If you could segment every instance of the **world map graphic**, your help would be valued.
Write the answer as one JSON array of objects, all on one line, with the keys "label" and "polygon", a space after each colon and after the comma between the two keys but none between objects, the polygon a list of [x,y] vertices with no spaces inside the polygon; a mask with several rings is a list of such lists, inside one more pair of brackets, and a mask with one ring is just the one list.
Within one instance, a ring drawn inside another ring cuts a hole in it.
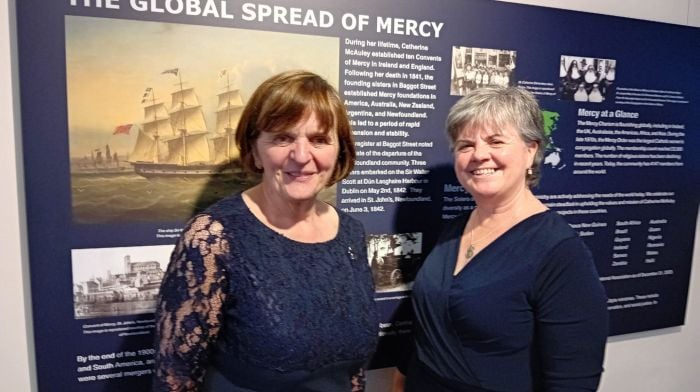
[{"label": "world map graphic", "polygon": [[554,143],[553,133],[556,131],[560,115],[556,112],[543,110],[542,112],[544,125],[544,130],[547,140],[545,147],[545,151],[544,164],[560,170],[564,168],[567,164],[562,163],[560,152],[563,150]]}]

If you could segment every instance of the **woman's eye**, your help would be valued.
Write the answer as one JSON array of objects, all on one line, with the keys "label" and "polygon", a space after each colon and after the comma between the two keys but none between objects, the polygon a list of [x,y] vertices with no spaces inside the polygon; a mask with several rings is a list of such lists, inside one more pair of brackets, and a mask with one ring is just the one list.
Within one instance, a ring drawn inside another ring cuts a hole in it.
[{"label": "woman's eye", "polygon": [[473,147],[473,145],[472,144],[464,143],[460,143],[462,144],[457,144],[455,150],[461,152],[466,152],[470,151]]},{"label": "woman's eye", "polygon": [[279,134],[281,135],[276,135],[273,139],[273,143],[279,145],[286,145],[292,143],[293,140],[291,136],[283,134]]},{"label": "woman's eye", "polygon": [[311,143],[315,145],[325,145],[330,144],[330,139],[326,136],[315,136],[310,139]]}]

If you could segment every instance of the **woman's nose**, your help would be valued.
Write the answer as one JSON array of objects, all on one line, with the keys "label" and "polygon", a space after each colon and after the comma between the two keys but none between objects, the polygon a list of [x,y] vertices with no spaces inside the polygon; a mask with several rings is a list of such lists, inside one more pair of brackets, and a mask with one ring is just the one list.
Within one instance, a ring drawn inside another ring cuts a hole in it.
[{"label": "woman's nose", "polygon": [[473,148],[472,159],[475,160],[479,161],[487,159],[489,155],[490,154],[488,145],[484,143],[477,143]]},{"label": "woman's nose", "polygon": [[303,138],[299,138],[293,143],[293,147],[291,156],[295,161],[300,162],[305,162],[309,160],[311,155],[310,152],[310,146],[308,140]]}]

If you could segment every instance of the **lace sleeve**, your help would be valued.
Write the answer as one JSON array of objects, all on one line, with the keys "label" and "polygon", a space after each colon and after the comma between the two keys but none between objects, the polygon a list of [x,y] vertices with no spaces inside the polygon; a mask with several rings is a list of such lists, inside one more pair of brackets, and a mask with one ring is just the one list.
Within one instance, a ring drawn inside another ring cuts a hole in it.
[{"label": "lace sleeve", "polygon": [[352,387],[351,392],[365,392],[366,379],[365,375],[364,368],[359,368],[357,373],[354,374],[351,379],[351,383]]},{"label": "lace sleeve", "polygon": [[220,329],[222,318],[222,305],[226,298],[226,290],[227,282],[224,270],[221,265],[221,256],[228,253],[228,243],[223,237],[223,225],[207,215],[201,215],[194,218],[185,229],[173,253],[162,283],[156,314],[156,355],[154,391],[196,391],[201,385],[206,371],[211,344],[217,336]]}]

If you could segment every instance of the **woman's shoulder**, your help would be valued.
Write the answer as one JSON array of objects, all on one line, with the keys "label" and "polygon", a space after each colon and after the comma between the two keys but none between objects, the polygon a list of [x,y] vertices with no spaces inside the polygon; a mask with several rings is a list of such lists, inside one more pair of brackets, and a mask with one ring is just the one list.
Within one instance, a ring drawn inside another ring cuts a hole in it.
[{"label": "woman's shoulder", "polygon": [[214,224],[222,228],[231,229],[237,227],[243,227],[247,225],[243,224],[232,224],[233,221],[240,223],[244,217],[246,207],[241,197],[241,193],[236,193],[223,198],[202,210],[191,217],[186,225],[186,229],[193,227],[200,226],[204,223],[210,224]]},{"label": "woman's shoulder", "polygon": [[331,206],[332,210],[333,210],[338,214],[339,224],[339,235],[365,235],[365,229],[363,224],[360,220],[349,214],[334,206]]},{"label": "woman's shoulder", "polygon": [[208,215],[214,218],[219,218],[240,213],[245,206],[242,197],[242,193],[235,193],[221,199],[209,206],[200,213],[200,215]]},{"label": "woman's shoulder", "polygon": [[582,259],[587,261],[592,259],[590,251],[585,243],[578,233],[561,215],[552,210],[548,210],[539,216],[539,224],[534,227],[536,239],[531,243],[536,244],[547,250],[550,257],[557,259],[564,255],[569,259],[573,258],[578,259]]},{"label": "woman's shoulder", "polygon": [[556,212],[551,210],[546,210],[530,216],[521,221],[509,230],[503,241],[509,247],[522,248],[523,256],[529,254],[532,261],[543,262],[558,248],[564,247],[569,248],[573,246],[578,248],[583,242],[579,237],[577,232],[573,229],[563,217]]},{"label": "woman's shoulder", "polygon": [[579,236],[577,233],[559,213],[548,208],[547,210],[534,214],[519,223],[524,229],[529,231],[535,235],[550,239],[557,242],[568,238]]}]

